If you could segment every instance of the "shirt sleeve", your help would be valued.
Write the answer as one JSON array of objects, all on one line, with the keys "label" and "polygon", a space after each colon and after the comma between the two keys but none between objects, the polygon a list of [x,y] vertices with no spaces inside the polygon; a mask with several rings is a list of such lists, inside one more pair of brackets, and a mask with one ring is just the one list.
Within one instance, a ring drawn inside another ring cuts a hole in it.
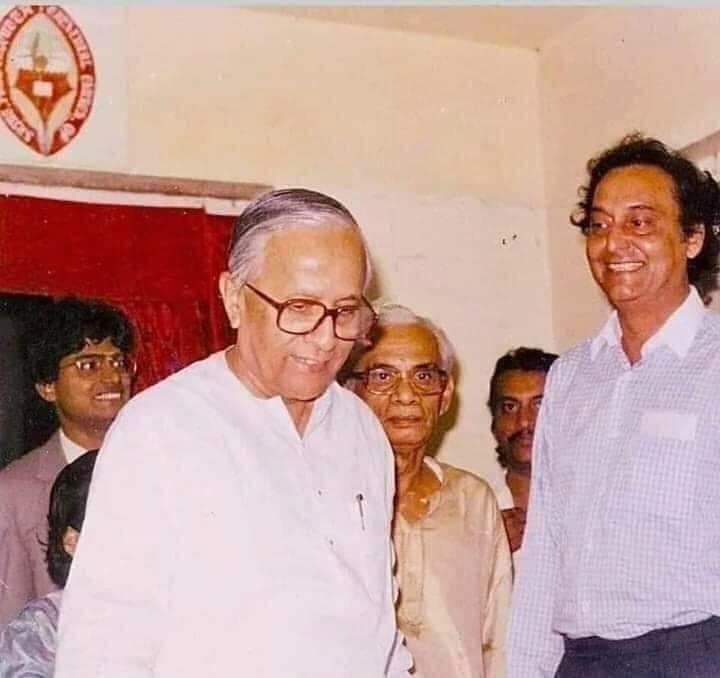
[{"label": "shirt sleeve", "polygon": [[547,379],[543,402],[537,423],[532,454],[533,468],[527,520],[522,549],[522,567],[519,568],[512,599],[508,639],[508,678],[549,678],[554,676],[563,652],[563,638],[552,630],[552,616],[557,582],[558,560],[557,550],[550,527],[551,492],[552,488],[549,460],[552,454],[552,440],[550,427],[553,419],[552,412],[553,377],[557,365],[553,365]]},{"label": "shirt sleeve", "polygon": [[121,413],[106,437],[94,471],[82,533],[65,592],[60,620],[56,678],[150,678],[166,626],[172,555],[176,548],[174,526],[170,521],[166,488],[172,484],[169,448],[173,446],[169,430],[162,441],[156,425],[129,403]]},{"label": "shirt sleeve", "polygon": [[485,609],[485,617],[482,643],[485,674],[488,678],[504,678],[506,670],[506,645],[507,619],[509,610],[512,585],[512,563],[510,550],[501,514],[494,499],[491,504],[493,544],[491,554],[492,560],[491,577]]}]

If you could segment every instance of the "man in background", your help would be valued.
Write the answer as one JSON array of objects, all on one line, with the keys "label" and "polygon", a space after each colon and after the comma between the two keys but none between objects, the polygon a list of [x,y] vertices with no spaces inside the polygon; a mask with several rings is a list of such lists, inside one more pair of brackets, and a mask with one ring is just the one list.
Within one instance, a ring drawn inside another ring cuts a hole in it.
[{"label": "man in background", "polygon": [[558,355],[535,348],[520,347],[509,351],[498,359],[490,383],[490,393],[488,403],[492,418],[492,431],[497,443],[496,451],[499,464],[506,470],[505,484],[497,490],[497,496],[516,565],[518,552],[522,545],[530,488],[532,464],[531,460],[536,421],[544,393],[546,375]]},{"label": "man in background", "polygon": [[47,442],[16,460],[0,471],[0,625],[9,622],[27,602],[43,596],[56,588],[48,576],[44,549],[47,542],[47,508],[51,486],[60,470],[88,450],[100,447],[106,432],[120,409],[128,401],[134,368],[129,354],[132,348],[132,331],[127,319],[120,311],[102,303],[66,297],[48,308],[37,321],[34,331],[28,334],[27,356],[36,391],[55,411],[60,426]]},{"label": "man in background", "polygon": [[416,675],[420,678],[503,678],[505,674],[505,634],[511,586],[510,552],[494,494],[487,483],[471,473],[433,459],[431,447],[441,418],[448,412],[454,396],[454,348],[444,332],[432,322],[399,305],[389,305],[381,309],[371,345],[358,350],[350,364],[347,385],[369,404],[382,424],[393,450],[397,477],[397,491],[393,538],[397,554],[397,575],[399,587],[398,621],[415,661]]}]

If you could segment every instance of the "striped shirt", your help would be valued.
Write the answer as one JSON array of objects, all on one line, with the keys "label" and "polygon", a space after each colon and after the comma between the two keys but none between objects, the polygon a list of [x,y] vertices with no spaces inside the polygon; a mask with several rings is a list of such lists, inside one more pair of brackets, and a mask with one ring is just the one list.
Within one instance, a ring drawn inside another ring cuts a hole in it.
[{"label": "striped shirt", "polygon": [[634,637],[655,629],[689,624],[720,613],[720,314],[705,309],[694,287],[686,300],[643,347],[640,360],[631,366],[620,344],[621,334],[616,312],[612,314],[600,334],[569,351],[554,364],[548,377],[534,441],[533,475],[527,527],[523,545],[523,564],[514,590],[508,645],[510,678],[553,676],[563,652],[562,637],[600,636],[611,639]]}]

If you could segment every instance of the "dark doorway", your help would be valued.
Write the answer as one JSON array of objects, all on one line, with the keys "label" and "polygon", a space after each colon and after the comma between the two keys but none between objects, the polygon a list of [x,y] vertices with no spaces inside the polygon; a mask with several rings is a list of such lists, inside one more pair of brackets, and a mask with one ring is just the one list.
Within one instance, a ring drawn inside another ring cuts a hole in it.
[{"label": "dark doorway", "polygon": [[58,425],[53,408],[40,398],[35,391],[25,354],[26,336],[33,328],[33,321],[39,317],[43,309],[52,303],[52,299],[46,296],[15,294],[0,294],[0,468],[14,459],[45,441],[54,431]]}]

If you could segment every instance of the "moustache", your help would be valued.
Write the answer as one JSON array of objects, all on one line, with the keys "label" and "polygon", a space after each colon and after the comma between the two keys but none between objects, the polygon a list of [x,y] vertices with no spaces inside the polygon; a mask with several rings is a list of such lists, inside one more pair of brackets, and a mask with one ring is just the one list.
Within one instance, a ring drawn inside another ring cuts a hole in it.
[{"label": "moustache", "polygon": [[534,437],[534,428],[524,427],[514,433],[508,437],[508,442],[512,444],[518,441],[521,437],[525,435],[529,435],[530,437]]}]

